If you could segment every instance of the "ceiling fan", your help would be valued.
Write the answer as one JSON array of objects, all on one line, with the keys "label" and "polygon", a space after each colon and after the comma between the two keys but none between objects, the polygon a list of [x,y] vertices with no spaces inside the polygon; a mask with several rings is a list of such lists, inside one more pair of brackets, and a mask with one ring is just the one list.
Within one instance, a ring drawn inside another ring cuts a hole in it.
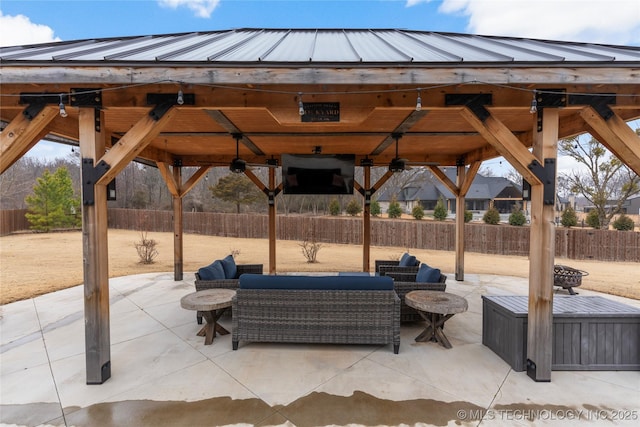
[{"label": "ceiling fan", "polygon": [[391,135],[395,140],[396,145],[395,150],[395,156],[389,164],[389,171],[396,173],[397,172],[401,172],[406,169],[408,160],[407,159],[399,158],[398,150],[399,140],[403,135],[399,133],[395,133]]},{"label": "ceiling fan", "polygon": [[231,162],[229,168],[231,172],[236,173],[244,173],[247,165],[245,160],[239,158],[239,142],[242,138],[242,134],[234,133],[233,136],[236,141],[236,156]]}]

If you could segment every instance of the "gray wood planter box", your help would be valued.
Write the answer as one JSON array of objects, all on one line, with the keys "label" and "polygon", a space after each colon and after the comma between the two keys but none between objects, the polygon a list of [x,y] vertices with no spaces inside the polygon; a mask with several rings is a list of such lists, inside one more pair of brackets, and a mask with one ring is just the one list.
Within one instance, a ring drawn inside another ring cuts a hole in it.
[{"label": "gray wood planter box", "polygon": [[[597,296],[554,296],[553,305],[553,329],[552,370],[640,370],[640,309]],[[483,326],[482,341],[512,367],[516,371],[526,370],[527,344],[527,326],[528,296],[483,296]]]}]

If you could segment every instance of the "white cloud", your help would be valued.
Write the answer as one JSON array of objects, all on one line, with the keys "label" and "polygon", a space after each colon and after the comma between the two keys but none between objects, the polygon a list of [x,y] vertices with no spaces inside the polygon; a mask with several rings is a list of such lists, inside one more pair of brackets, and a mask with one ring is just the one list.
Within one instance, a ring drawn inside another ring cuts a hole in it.
[{"label": "white cloud", "polygon": [[[640,45],[640,1],[636,0],[443,0],[439,9],[440,13],[468,16],[469,21],[466,29],[469,33],[485,35],[497,35],[528,38],[627,45]],[[406,5],[412,6],[433,0],[407,0]]]},{"label": "white cloud", "polygon": [[197,17],[205,18],[209,18],[214,9],[217,7],[221,0],[158,0],[159,6],[175,9],[179,7],[186,7],[194,12]]},{"label": "white cloud", "polygon": [[0,10],[0,28],[3,28],[0,32],[0,46],[7,46],[22,45],[60,41],[60,38],[54,36],[54,32],[49,26],[32,23],[29,18],[23,15],[9,16],[11,15],[3,15]]}]

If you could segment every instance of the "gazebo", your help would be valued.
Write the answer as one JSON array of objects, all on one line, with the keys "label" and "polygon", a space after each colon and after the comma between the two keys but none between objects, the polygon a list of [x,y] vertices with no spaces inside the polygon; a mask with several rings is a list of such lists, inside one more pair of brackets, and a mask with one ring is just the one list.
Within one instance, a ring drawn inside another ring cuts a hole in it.
[{"label": "gazebo", "polygon": [[[81,157],[87,384],[101,384],[111,376],[107,228],[107,186],[135,158],[156,164],[173,196],[175,279],[182,280],[182,198],[213,167],[231,167],[235,172],[244,173],[269,197],[269,272],[276,273],[275,233],[277,197],[283,188],[275,177],[284,154],[350,154],[364,171],[363,180],[352,185],[364,198],[362,269],[369,271],[369,209],[372,196],[390,176],[413,164],[428,167],[456,197],[457,213],[464,210],[465,195],[484,160],[503,156],[531,186],[531,237],[529,283],[528,343],[529,375],[536,381],[551,381],[554,228],[557,140],[588,131],[634,171],[640,174],[640,139],[626,122],[640,117],[640,48],[632,47],[390,29],[237,29],[220,31],[83,40],[0,48],[1,97],[0,172],[4,172],[43,137],[56,137],[79,144]],[[456,280],[464,279],[463,215],[456,216]],[[389,168],[379,181],[371,181],[371,166]],[[250,168],[268,167],[268,181],[263,183]],[[448,178],[441,167],[457,167],[456,182]],[[184,167],[197,167],[196,173],[183,180]]]}]

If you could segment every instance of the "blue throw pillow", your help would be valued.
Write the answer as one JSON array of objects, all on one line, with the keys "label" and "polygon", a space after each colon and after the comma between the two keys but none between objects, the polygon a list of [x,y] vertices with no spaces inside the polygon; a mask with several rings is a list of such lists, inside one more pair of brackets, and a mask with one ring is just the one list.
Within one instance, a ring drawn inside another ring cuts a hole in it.
[{"label": "blue throw pillow", "polygon": [[406,252],[401,258],[399,262],[399,266],[405,267],[409,267],[418,265],[418,262],[415,256],[410,255]]},{"label": "blue throw pillow", "polygon": [[420,267],[416,276],[416,282],[427,283],[438,283],[441,275],[441,269],[432,268],[423,262]]},{"label": "blue throw pillow", "polygon": [[410,255],[406,252],[401,256],[401,257],[399,261],[399,266],[406,266],[406,262]]},{"label": "blue throw pillow", "polygon": [[208,266],[203,267],[198,270],[198,274],[201,280],[218,280],[225,279],[225,273],[222,264],[218,259]]},{"label": "blue throw pillow", "polygon": [[237,267],[234,259],[232,255],[229,255],[220,261],[224,270],[224,274],[226,279],[235,279],[237,272]]}]

